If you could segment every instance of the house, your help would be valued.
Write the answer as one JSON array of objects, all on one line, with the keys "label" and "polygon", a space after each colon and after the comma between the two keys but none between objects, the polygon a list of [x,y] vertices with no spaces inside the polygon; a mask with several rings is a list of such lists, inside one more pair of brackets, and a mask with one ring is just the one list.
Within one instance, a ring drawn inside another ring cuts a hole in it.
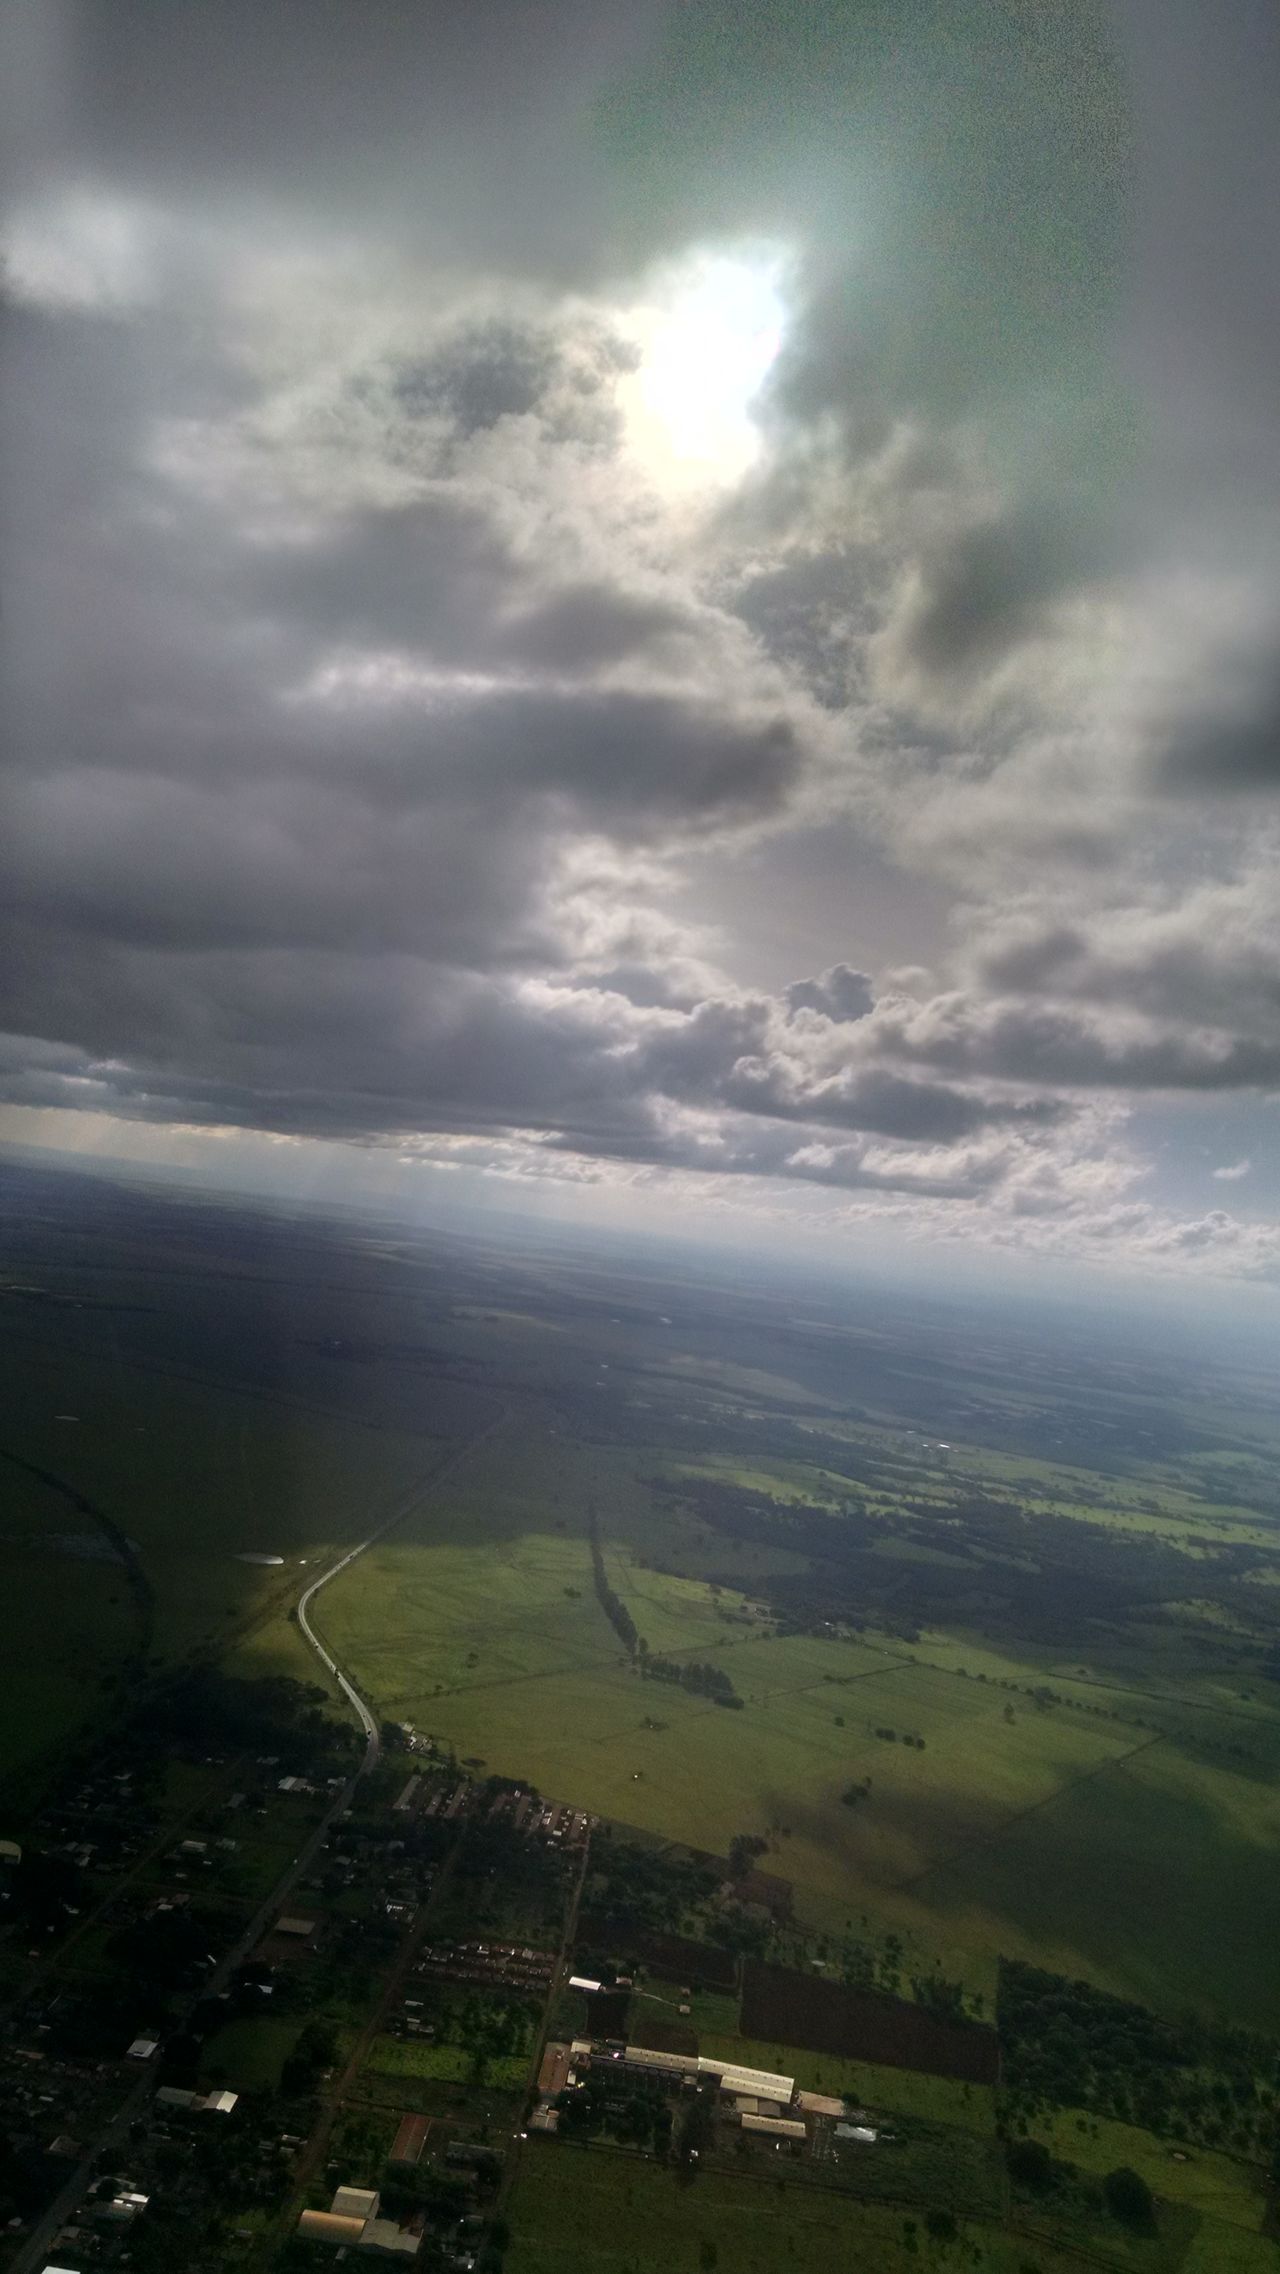
[{"label": "house", "polygon": [[420,2161],[430,2126],[430,2119],[421,2115],[407,2114],[401,2120],[391,2151],[391,2161],[413,2165]]}]

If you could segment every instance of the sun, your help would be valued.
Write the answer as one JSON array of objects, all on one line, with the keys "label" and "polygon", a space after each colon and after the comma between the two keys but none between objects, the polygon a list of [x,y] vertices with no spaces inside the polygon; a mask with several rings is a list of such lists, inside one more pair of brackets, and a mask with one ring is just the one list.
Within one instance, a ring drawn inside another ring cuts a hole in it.
[{"label": "sun", "polygon": [[739,252],[699,252],[660,273],[646,302],[627,312],[623,327],[639,352],[639,367],[622,382],[620,393],[632,446],[656,478],[678,484],[733,483],[759,456],[762,435],[751,410],[782,344],[787,312],[784,294],[785,256],[774,246]]}]

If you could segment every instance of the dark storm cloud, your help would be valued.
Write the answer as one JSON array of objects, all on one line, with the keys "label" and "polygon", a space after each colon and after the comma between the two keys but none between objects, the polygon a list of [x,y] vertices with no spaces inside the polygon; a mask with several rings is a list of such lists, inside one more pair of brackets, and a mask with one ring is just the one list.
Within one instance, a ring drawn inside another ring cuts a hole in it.
[{"label": "dark storm cloud", "polygon": [[1101,576],[1116,553],[1111,533],[1099,522],[1073,518],[1056,499],[1025,499],[1004,515],[963,530],[923,563],[921,588],[903,633],[907,647],[927,670],[943,673],[985,663],[1042,627],[1053,605]]},{"label": "dark storm cloud", "polygon": [[503,418],[528,414],[541,403],[560,369],[556,341],[543,329],[494,320],[460,333],[431,356],[405,361],[395,373],[391,387],[396,402],[410,415],[443,413],[463,437],[490,430]]},{"label": "dark storm cloud", "polygon": [[1131,1008],[1167,1024],[1191,1024],[1270,1037],[1280,1013],[1280,918],[1275,879],[1264,867],[1246,884],[1226,888],[1204,887],[1169,907],[1121,910],[1086,927],[1023,917],[996,931],[975,953],[975,967],[983,985],[997,990]]},{"label": "dark storm cloud", "polygon": [[1239,676],[1243,681],[1223,701],[1216,715],[1188,716],[1175,727],[1158,756],[1158,780],[1174,792],[1240,794],[1273,792],[1280,789],[1280,658],[1272,654],[1262,668],[1246,666]]},{"label": "dark storm cloud", "polygon": [[874,1006],[874,990],[869,976],[844,964],[834,964],[818,977],[798,980],[787,988],[785,998],[788,1007],[792,1012],[808,1009],[836,1022],[856,1021],[868,1015]]},{"label": "dark storm cloud", "polygon": [[60,158],[71,167],[183,203],[208,197],[280,202],[323,231],[364,227],[451,258],[467,255],[565,277],[597,274],[601,261],[601,164],[589,126],[596,93],[645,43],[658,10],[640,0],[623,12],[599,0],[492,0],[466,7],[413,7],[396,0],[329,6],[318,20],[312,0],[227,0],[174,8],[167,0],[61,0],[57,49],[48,62],[58,81],[49,134],[61,127]]},{"label": "dark storm cloud", "polygon": [[656,648],[679,636],[688,641],[715,636],[710,613],[604,582],[551,585],[540,581],[537,564],[520,559],[488,508],[474,499],[438,495],[400,506],[363,510],[307,541],[257,549],[244,568],[244,603],[323,642],[347,641],[373,649],[395,647],[464,667],[500,668],[521,665],[575,676]]},{"label": "dark storm cloud", "polygon": [[875,1018],[875,1043],[887,1053],[955,1075],[1057,1087],[1205,1092],[1270,1085],[1280,1080],[1280,1040],[1192,1027],[1156,1029],[1130,1018],[1115,1020],[1051,1002],[979,1002],[956,993],[904,1010],[882,1005]]},{"label": "dark storm cloud", "polygon": [[[66,0],[17,139],[20,220],[4,410],[3,632],[12,781],[3,818],[0,1091],[18,1101],[380,1143],[435,1132],[674,1168],[1048,1209],[1070,1205],[1072,1151],[1126,1094],[1255,1088],[1280,1079],[1268,1005],[1268,898],[1152,917],[1113,774],[1175,818],[1173,789],[1260,789],[1276,782],[1276,673],[1224,672],[1199,707],[1175,701],[1145,779],[1141,725],[1113,738],[1076,599],[1129,605],[1142,573],[1230,558],[1241,529],[1265,558],[1259,455],[1215,426],[1215,390],[1192,381],[1157,449],[1127,394],[1134,361],[1179,371],[1176,272],[1124,338],[1146,89],[1125,81],[1102,8],[1084,0],[783,0],[782,6],[491,0],[453,9],[285,0]],[[695,253],[760,237],[777,250],[788,314],[755,473],[712,508],[648,462],[626,423],[637,316]],[[973,991],[908,1002],[883,965],[948,964],[946,861],[958,846]],[[1026,843],[1108,851],[1121,913],[1037,891]],[[1248,278],[1228,245],[1229,289],[1195,242],[1190,287],[1229,335]],[[1257,420],[1274,332],[1257,316],[1236,404]],[[1101,671],[1137,626],[1158,658],[1176,645],[1141,595]],[[984,732],[983,684],[1000,680],[1009,710]],[[1060,742],[1023,734],[1042,694]],[[738,860],[737,900],[709,889]]]}]

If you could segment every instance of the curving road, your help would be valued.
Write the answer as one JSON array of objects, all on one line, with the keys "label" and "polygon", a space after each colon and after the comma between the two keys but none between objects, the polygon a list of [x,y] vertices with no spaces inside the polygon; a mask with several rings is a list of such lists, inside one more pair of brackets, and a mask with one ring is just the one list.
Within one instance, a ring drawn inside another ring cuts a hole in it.
[{"label": "curving road", "polygon": [[378,1723],[352,1682],[317,1636],[309,1621],[309,1609],[317,1593],[358,1557],[403,1515],[406,1510],[393,1517],[348,1551],[306,1588],[296,1605],[299,1628],[356,1712],[366,1733],[366,1750],[359,1774],[366,1774],[375,1766],[380,1754],[380,1736]]},{"label": "curving road", "polygon": [[296,1610],[300,1631],[355,1710],[367,1737],[365,1756],[356,1776],[364,1776],[376,1765],[381,1751],[379,1724],[353,1683],[318,1637],[309,1620],[310,1607],[321,1590],[416,1509],[453,1466],[500,1429],[509,1417],[508,1409],[503,1409],[488,1426],[446,1455],[426,1479],[420,1480],[402,1502],[360,1542],[343,1553],[336,1561],[308,1585],[297,1601]]}]

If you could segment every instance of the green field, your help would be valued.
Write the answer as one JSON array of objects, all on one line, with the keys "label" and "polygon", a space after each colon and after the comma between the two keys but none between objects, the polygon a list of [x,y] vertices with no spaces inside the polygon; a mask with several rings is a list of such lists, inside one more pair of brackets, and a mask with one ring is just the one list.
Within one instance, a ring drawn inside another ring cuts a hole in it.
[{"label": "green field", "polygon": [[[391,1518],[391,1528],[316,1599],[318,1632],[384,1720],[409,1723],[473,1775],[521,1778],[601,1819],[584,1896],[609,1957],[645,1956],[644,1934],[673,1931],[910,1995],[1005,2001],[1005,2093],[740,2036],[735,1998],[699,1993],[687,2020],[703,2051],[734,2056],[896,2120],[873,2160],[823,2135],[803,2162],[719,2134],[693,2179],[614,2147],[521,2142],[507,2274],[884,2269],[887,2274],[1263,2274],[1259,2171],[1220,2149],[1259,2153],[1266,2093],[1229,2124],[1214,2100],[1272,2076],[1274,2046],[1193,2039],[1190,2147],[1050,2101],[1096,2103],[1160,2127],[1152,2056],[1135,2084],[1099,2085],[1120,2026],[1050,1981],[1019,2041],[1015,1957],[1152,2007],[1280,2036],[1280,1517],[1273,1495],[1280,1430],[1265,1357],[1153,1347],[1110,1330],[841,1290],[718,1281],[706,1260],[670,1270],[422,1244],[385,1226],[342,1231],[172,1210],[155,1238],[71,1223],[5,1290],[14,1360],[0,1416],[0,1574],[16,1603],[0,1727],[7,1830],[32,1829],[56,1753],[82,1728],[114,1741],[130,1701],[209,1694],[206,1660],[239,1677],[286,1673],[348,1713],[289,1614],[311,1576]],[[376,1934],[364,1969],[342,1931],[380,1912],[382,1882],[439,1863],[439,1827],[387,1816],[405,1762],[390,1752],[315,1874],[335,1932],[276,1999],[278,2019],[232,2021],[205,2044],[205,2076],[244,2091],[273,2089],[311,2006],[338,2030],[341,2071],[387,1984]],[[352,2097],[383,2121],[408,2105],[510,2132],[532,2057],[533,2009],[512,2034],[454,2015],[451,1994],[430,2017],[436,2039],[376,2037]],[[556,1942],[576,1865],[475,1816],[436,1895],[432,1934]],[[323,1802],[278,1797],[266,1770],[267,1816],[247,1809],[200,1877],[208,1911],[231,1924],[274,1886]],[[164,1792],[165,1821],[219,1814],[233,1759],[205,1769],[203,1721]],[[1002,2115],[1049,2144],[1060,2170],[1041,2199],[1015,2187],[996,2133]],[[1124,2163],[1160,2198],[1156,2233],[1134,2236],[1101,2209],[1098,2181]],[[67,1951],[66,1981],[96,1991],[110,1975],[113,1923],[89,1908]],[[639,1970],[631,2016],[674,2020],[680,1986]],[[140,1917],[169,1873],[163,1857],[130,1869]]]},{"label": "green field", "polygon": [[1156,2195],[1194,2207],[1214,2222],[1258,2236],[1266,2203],[1261,2171],[1234,2158],[1199,2148],[1178,2159],[1171,2146],[1132,2126],[1063,2109],[1036,2130],[1057,2157],[1100,2175],[1123,2165],[1138,2171]]},{"label": "green field", "polygon": [[281,2068],[296,2044],[304,2025],[304,2019],[253,2018],[231,2021],[206,2042],[201,2059],[201,2081],[241,2091],[279,2088]]},{"label": "green field", "polygon": [[[1280,1977],[1272,1964],[1269,1892],[1280,1857],[1280,1793],[1260,1775],[1194,1752],[1187,1730],[1236,1727],[1205,1716],[1197,1699],[1174,1708],[1056,1671],[1057,1705],[1040,1709],[1023,1692],[1046,1680],[1045,1664],[942,1635],[911,1642],[771,1636],[748,1595],[639,1563],[631,1540],[648,1536],[642,1469],[545,1435],[527,1410],[469,1456],[459,1486],[335,1582],[320,1607],[325,1636],[386,1714],[413,1721],[489,1771],[528,1776],[544,1791],[602,1815],[720,1852],[742,1830],[768,1839],[767,1868],[793,1881],[798,1911],[826,1930],[890,1925],[980,1987],[996,1952],[1034,1956],[1054,1968],[1160,2004],[1174,1978],[1221,2013],[1280,2024]],[[605,1551],[609,1576],[653,1649],[722,1665],[745,1703],[737,1714],[670,1684],[638,1679],[593,1594],[584,1510],[607,1492],[621,1532]],[[1231,1936],[1220,1933],[1215,1889],[1224,1870],[1244,1895]],[[924,1749],[876,1738],[882,1727],[924,1738]],[[870,1793],[851,1809],[840,1795],[868,1777]],[[673,1518],[664,1508],[652,1528],[670,1542]],[[1263,1718],[1259,1740],[1275,1746],[1275,1723]]]},{"label": "green field", "polygon": [[[833,2268],[865,2269],[867,2274],[922,2274],[922,2270],[964,2268],[978,2274],[1069,2274],[1094,2265],[1172,2274],[1187,2250],[1187,2228],[1181,2225],[1169,2242],[1130,2244],[1121,2236],[1100,2256],[1095,2237],[1079,2253],[980,2221],[963,2221],[961,2242],[931,2242],[921,2217],[884,2205],[861,2202],[793,2180],[753,2181],[705,2171],[689,2186],[669,2171],[620,2154],[532,2140],[525,2145],[510,2210],[513,2240],[505,2262],[510,2274],[686,2274],[717,2267],[745,2274],[830,2274]],[[1246,2258],[1237,2274],[1253,2274]]]},{"label": "green field", "polygon": [[425,2043],[383,2035],[374,2039],[365,2065],[367,2069],[389,2077],[419,2078],[448,2083],[480,2083],[494,2090],[519,2090],[528,2075],[529,2063],[527,2056],[488,2056],[479,2075],[473,2055],[461,2045]]}]

